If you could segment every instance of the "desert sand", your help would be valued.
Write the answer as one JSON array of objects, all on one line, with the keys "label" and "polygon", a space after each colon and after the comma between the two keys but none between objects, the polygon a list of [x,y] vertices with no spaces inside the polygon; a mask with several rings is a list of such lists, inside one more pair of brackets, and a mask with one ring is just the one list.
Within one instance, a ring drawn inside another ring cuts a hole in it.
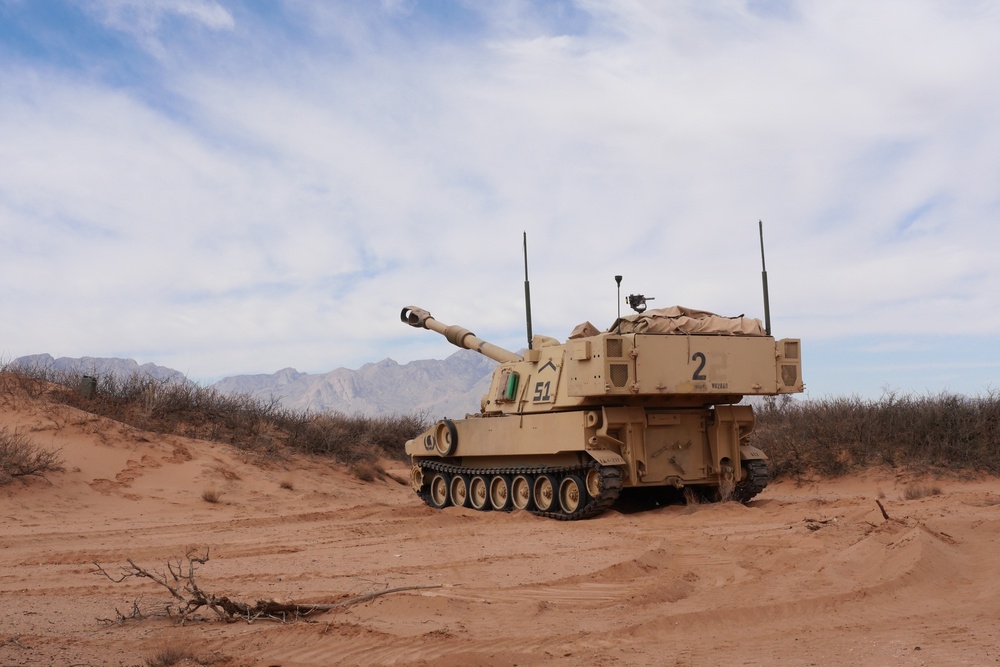
[{"label": "desert sand", "polygon": [[[521,513],[481,513],[455,508],[435,512],[395,480],[361,482],[330,462],[300,457],[262,467],[226,445],[144,432],[70,408],[27,399],[0,406],[0,426],[22,429],[40,446],[61,449],[67,471],[0,487],[0,665],[144,665],[166,647],[186,648],[201,664],[258,666],[363,665],[979,665],[1000,663],[1000,486],[994,478],[935,480],[942,493],[908,501],[902,493],[912,477],[887,471],[804,484],[778,481],[747,506],[733,503],[612,510],[592,520],[565,523]],[[192,549],[211,554],[195,575],[202,589],[252,603],[259,599],[325,604],[384,588],[441,584],[439,588],[404,591],[296,622],[221,622],[208,613],[183,625],[155,614],[170,601],[166,590],[142,578],[115,584],[96,572],[95,561],[114,573],[129,559],[157,572]],[[147,618],[116,623],[117,610],[128,616],[137,605]],[[390,471],[406,476],[406,465],[387,462]],[[218,503],[202,499],[208,488],[218,492]],[[885,520],[875,500],[880,499],[890,518]]]}]

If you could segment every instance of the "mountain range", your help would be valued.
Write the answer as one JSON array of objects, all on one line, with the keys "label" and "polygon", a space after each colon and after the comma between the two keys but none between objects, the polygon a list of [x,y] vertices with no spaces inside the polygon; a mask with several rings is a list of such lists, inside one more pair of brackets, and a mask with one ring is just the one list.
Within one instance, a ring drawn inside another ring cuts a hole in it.
[{"label": "mountain range", "polygon": [[[224,394],[247,394],[264,401],[276,400],[285,407],[312,412],[335,412],[373,416],[396,414],[420,414],[427,418],[458,417],[479,411],[480,398],[488,391],[495,362],[471,350],[460,350],[443,360],[420,360],[401,365],[391,359],[367,364],[356,370],[341,368],[322,374],[302,373],[293,368],[285,368],[272,374],[242,375],[228,377],[208,386]],[[47,353],[16,358],[10,367],[43,368],[58,372],[126,377],[137,373],[150,376],[158,380],[188,382],[184,374],[176,370],[149,363],[140,365],[133,359],[87,357],[75,358],[54,358]]]}]

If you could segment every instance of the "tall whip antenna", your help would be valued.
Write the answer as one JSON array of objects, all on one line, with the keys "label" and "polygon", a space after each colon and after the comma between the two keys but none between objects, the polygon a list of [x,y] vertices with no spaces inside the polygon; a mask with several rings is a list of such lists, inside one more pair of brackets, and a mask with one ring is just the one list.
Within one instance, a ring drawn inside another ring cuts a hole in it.
[{"label": "tall whip antenna", "polygon": [[762,221],[759,219],[759,228],[762,263],[762,277],[764,305],[765,323],[765,334],[771,336],[771,327],[769,305],[769,296],[767,274],[764,253],[763,226]]},{"label": "tall whip antenna", "polygon": [[526,310],[527,337],[528,345],[528,350],[532,349],[532,320],[531,315],[530,286],[528,276],[528,258],[527,251],[526,230],[523,234],[524,263],[525,275],[524,286]]}]

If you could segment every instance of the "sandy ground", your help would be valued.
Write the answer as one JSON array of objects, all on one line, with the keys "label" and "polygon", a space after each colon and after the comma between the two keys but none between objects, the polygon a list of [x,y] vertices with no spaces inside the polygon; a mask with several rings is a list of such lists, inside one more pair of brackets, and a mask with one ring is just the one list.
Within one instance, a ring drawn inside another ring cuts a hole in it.
[{"label": "sandy ground", "polygon": [[[0,665],[145,665],[167,647],[186,649],[202,664],[293,667],[300,665],[980,665],[1000,663],[1000,487],[995,479],[935,481],[942,494],[904,501],[904,485],[913,481],[884,472],[808,485],[774,483],[754,503],[682,506],[608,513],[588,521],[565,523],[526,515],[430,509],[396,481],[363,483],[326,463],[301,458],[269,469],[253,465],[229,447],[183,438],[151,435],[65,407],[10,400],[0,406],[0,426],[23,429],[41,446],[61,449],[68,471],[0,487]],[[388,587],[441,584],[440,588],[401,592],[295,623],[195,621],[184,625],[153,615],[170,601],[164,589],[141,578],[115,584],[96,573],[95,561],[117,573],[128,558],[158,572],[191,549],[210,550],[210,559],[195,575],[203,589],[247,601],[331,602]],[[115,624],[116,610],[128,616],[136,605],[150,618]],[[201,498],[207,488],[220,493],[214,505]],[[881,498],[891,520],[884,520],[875,499]]]}]

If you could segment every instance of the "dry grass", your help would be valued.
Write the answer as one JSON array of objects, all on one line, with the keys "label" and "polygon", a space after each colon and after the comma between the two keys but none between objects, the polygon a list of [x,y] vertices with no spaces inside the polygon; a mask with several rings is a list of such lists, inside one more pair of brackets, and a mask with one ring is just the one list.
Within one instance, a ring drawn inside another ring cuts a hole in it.
[{"label": "dry grass", "polygon": [[[381,457],[406,461],[403,444],[428,426],[423,416],[364,417],[339,414],[316,414],[284,408],[275,400],[266,403],[249,395],[226,395],[188,382],[162,381],[143,375],[98,378],[94,397],[81,396],[79,375],[53,373],[45,369],[14,369],[0,366],[0,405],[41,396],[149,431],[193,437],[229,444],[260,459],[270,460],[298,452],[328,457],[348,466],[360,480],[384,479],[386,472],[377,465]],[[773,477],[836,476],[875,466],[946,469],[951,471],[1000,473],[1000,394],[974,397],[947,394],[921,397],[886,392],[880,399],[868,401],[856,397],[806,401],[776,398],[757,408],[757,427],[750,441],[769,454]],[[14,476],[62,469],[57,454],[15,440],[13,445],[0,440],[0,484]],[[12,463],[21,454],[4,452],[3,446],[28,453],[24,463]]]},{"label": "dry grass", "polygon": [[0,400],[8,403],[44,395],[53,400],[151,432],[186,436],[225,443],[265,460],[280,459],[292,451],[329,457],[367,474],[380,457],[406,461],[403,444],[426,427],[426,418],[418,415],[368,417],[337,414],[315,414],[282,407],[276,399],[267,403],[247,394],[225,394],[184,381],[162,381],[140,373],[122,379],[112,376],[99,376],[93,398],[84,397],[79,390],[81,375],[60,373],[43,368],[12,368],[4,366],[0,368]]},{"label": "dry grass", "polygon": [[220,501],[221,493],[217,489],[209,487],[203,490],[201,496],[203,500],[207,502],[212,504],[216,504]]},{"label": "dry grass", "polygon": [[185,661],[196,664],[200,664],[195,655],[186,649],[178,647],[164,647],[154,655],[145,659],[146,667],[171,667]]}]

